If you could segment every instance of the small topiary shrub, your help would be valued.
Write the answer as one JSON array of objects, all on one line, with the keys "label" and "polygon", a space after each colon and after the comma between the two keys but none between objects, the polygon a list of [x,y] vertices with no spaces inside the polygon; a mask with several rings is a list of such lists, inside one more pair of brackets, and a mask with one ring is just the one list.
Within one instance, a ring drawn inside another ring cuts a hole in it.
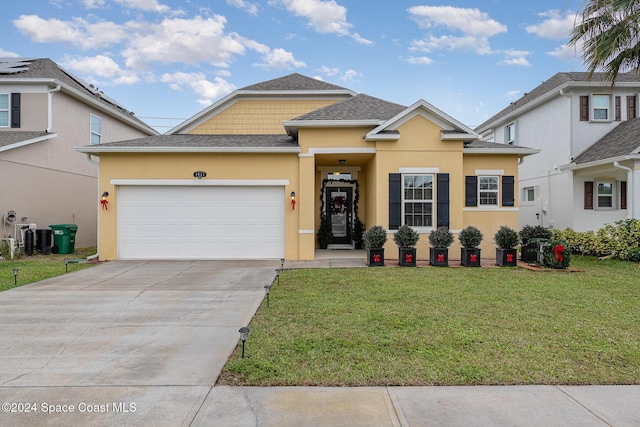
[{"label": "small topiary shrub", "polygon": [[501,249],[511,249],[515,248],[518,244],[519,240],[518,233],[510,227],[506,226],[501,226],[495,234],[494,236],[494,240],[497,246]]},{"label": "small topiary shrub", "polygon": [[381,225],[375,225],[370,228],[364,232],[363,240],[368,249],[376,249],[383,248],[387,240],[387,231]]},{"label": "small topiary shrub", "polygon": [[403,224],[394,235],[393,239],[396,245],[400,248],[414,248],[416,245],[420,237],[418,233],[413,229],[409,226]]},{"label": "small topiary shrub", "polygon": [[430,243],[432,247],[439,248],[447,248],[454,242],[454,237],[447,227],[442,226],[431,231],[428,238]]},{"label": "small topiary shrub", "polygon": [[483,240],[483,235],[479,229],[473,226],[469,226],[464,229],[460,231],[458,238],[461,244],[465,248],[477,248]]},{"label": "small topiary shrub", "polygon": [[539,240],[546,240],[550,239],[552,234],[550,230],[539,225],[533,226],[527,225],[522,228],[518,234],[522,245],[527,245],[531,243],[538,243]]}]

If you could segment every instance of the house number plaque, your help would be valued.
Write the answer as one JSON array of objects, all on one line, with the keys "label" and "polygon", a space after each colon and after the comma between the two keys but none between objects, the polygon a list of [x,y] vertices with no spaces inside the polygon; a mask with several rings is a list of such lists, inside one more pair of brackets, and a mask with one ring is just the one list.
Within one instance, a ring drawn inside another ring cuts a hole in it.
[{"label": "house number plaque", "polygon": [[198,170],[200,171],[195,171],[193,174],[194,177],[198,179],[202,179],[203,178],[207,175],[205,171],[204,171]]}]

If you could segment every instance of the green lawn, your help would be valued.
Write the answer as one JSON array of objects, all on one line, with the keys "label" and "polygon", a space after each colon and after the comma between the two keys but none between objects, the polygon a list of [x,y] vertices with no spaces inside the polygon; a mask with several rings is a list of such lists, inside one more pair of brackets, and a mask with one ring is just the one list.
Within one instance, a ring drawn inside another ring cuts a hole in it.
[{"label": "green lawn", "polygon": [[[80,269],[87,268],[96,264],[82,263],[70,263],[65,266],[65,259],[73,260],[86,259],[86,257],[96,253],[96,247],[75,249],[73,254],[59,254],[27,256],[23,254],[13,260],[7,258],[4,260],[0,261],[0,291],[42,280],[48,278],[65,274],[66,268],[70,272]],[[14,268],[18,268],[18,274],[15,281],[13,271]]]},{"label": "green lawn", "polygon": [[538,384],[640,384],[640,264],[575,256],[571,265],[585,272],[536,272],[515,268],[391,268],[288,270],[283,272],[279,284],[272,287],[269,308],[264,301],[251,323],[245,358],[240,358],[240,345],[224,367],[219,383],[234,385],[316,385],[328,386]]}]

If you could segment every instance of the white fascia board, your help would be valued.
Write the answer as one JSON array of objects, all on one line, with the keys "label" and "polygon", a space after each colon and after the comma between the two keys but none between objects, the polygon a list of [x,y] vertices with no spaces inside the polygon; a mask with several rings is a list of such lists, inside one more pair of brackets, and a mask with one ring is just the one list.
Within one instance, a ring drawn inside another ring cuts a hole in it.
[{"label": "white fascia board", "polygon": [[385,130],[397,130],[397,127],[410,120],[418,114],[420,114],[445,130],[453,130],[457,128],[461,129],[471,135],[476,135],[476,133],[465,125],[438,109],[424,100],[420,99],[412,105],[392,118],[382,123],[367,134],[365,139],[376,140],[381,132]]},{"label": "white fascia board", "polygon": [[373,134],[370,132],[365,135],[365,141],[369,142],[378,141],[396,141],[400,139],[400,133],[388,134],[383,133],[379,134]]},{"label": "white fascia board", "polygon": [[[322,147],[320,148],[309,148],[308,153],[309,155],[324,154],[376,154],[376,149],[372,147],[371,148],[351,147]],[[302,155],[301,155],[301,157],[307,157]]]},{"label": "white fascia board", "polygon": [[116,147],[101,147],[99,144],[94,146],[86,146],[76,147],[75,150],[82,153],[87,153],[99,155],[101,153],[300,153],[300,147],[291,148],[287,147],[230,147],[173,147],[124,147],[120,146]]},{"label": "white fascia board", "polygon": [[441,138],[443,141],[450,140],[474,140],[479,138],[479,135],[474,132],[470,133],[472,134],[462,133],[442,133]]},{"label": "white fascia board", "polygon": [[289,179],[273,180],[254,180],[250,179],[240,180],[211,180],[203,179],[201,180],[195,179],[116,179],[111,179],[109,184],[123,186],[285,186],[289,185]]},{"label": "white fascia board", "polygon": [[357,94],[350,90],[312,91],[258,91],[236,90],[212,104],[176,126],[164,134],[170,135],[180,130],[184,132],[188,132],[202,123],[203,119],[208,119],[211,112],[215,110],[224,110],[237,102],[239,98],[246,99],[266,99],[270,97],[273,99],[296,96],[308,97],[314,94],[319,99],[332,99],[338,96],[352,97]]},{"label": "white fascia board", "polygon": [[463,154],[513,154],[525,156],[539,153],[542,149],[520,148],[513,147],[509,148],[469,148],[465,147],[463,150]]},{"label": "white fascia board", "polygon": [[18,142],[13,144],[2,146],[0,148],[0,152],[7,151],[24,146],[39,142],[57,137],[57,133],[51,133],[46,135],[39,137],[26,140]]},{"label": "white fascia board", "polygon": [[286,128],[310,128],[333,127],[368,127],[380,125],[381,120],[368,119],[370,120],[298,120],[284,121],[283,124]]},{"label": "white fascia board", "polygon": [[620,156],[588,162],[579,164],[573,163],[566,164],[558,166],[559,169],[564,172],[577,170],[600,166],[611,164],[617,161],[618,162],[628,160],[636,160],[640,159],[640,155],[633,154],[629,155]]}]

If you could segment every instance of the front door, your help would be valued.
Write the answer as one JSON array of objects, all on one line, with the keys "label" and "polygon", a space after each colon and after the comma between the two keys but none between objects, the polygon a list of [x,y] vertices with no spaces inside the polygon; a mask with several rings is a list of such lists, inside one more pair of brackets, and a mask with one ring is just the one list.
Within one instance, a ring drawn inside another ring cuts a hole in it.
[{"label": "front door", "polygon": [[333,239],[331,244],[351,244],[352,206],[353,187],[327,187],[325,195],[325,213],[331,220],[333,235]]}]

